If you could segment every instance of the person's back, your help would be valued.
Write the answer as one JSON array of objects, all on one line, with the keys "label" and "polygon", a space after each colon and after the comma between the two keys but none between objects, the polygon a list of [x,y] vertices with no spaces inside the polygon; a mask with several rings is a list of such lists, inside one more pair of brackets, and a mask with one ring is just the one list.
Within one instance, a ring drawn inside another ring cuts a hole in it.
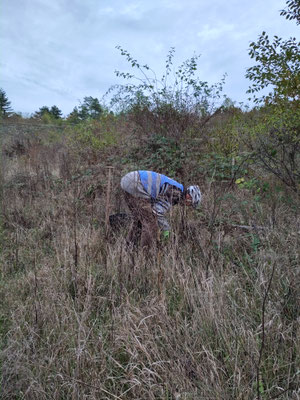
[{"label": "person's back", "polygon": [[140,170],[138,171],[141,182],[144,188],[150,196],[155,200],[159,195],[163,195],[169,187],[177,188],[180,193],[183,193],[184,189],[183,185],[165,175],[151,171]]}]

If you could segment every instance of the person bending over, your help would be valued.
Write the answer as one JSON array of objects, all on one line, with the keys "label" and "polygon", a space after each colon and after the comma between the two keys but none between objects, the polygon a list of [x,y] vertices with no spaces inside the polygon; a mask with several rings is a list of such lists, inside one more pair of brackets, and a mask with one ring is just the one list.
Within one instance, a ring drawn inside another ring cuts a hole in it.
[{"label": "person bending over", "polygon": [[201,194],[199,186],[195,185],[189,186],[185,188],[182,184],[162,174],[151,171],[140,170],[127,173],[121,180],[121,187],[125,195],[125,200],[133,216],[133,223],[127,237],[129,243],[137,244],[140,237],[142,247],[154,247],[156,243],[159,228],[161,229],[163,238],[168,238],[170,234],[170,226],[165,216],[172,206],[179,204],[183,204],[197,208],[201,201]]}]

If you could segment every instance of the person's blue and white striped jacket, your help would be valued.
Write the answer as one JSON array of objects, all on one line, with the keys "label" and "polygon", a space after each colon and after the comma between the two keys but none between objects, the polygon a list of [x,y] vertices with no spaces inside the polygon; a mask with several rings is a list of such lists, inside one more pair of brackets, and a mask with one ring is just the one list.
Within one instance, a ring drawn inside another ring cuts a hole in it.
[{"label": "person's blue and white striped jacket", "polygon": [[121,179],[121,185],[122,189],[134,196],[144,198],[151,201],[153,213],[158,216],[158,224],[162,230],[170,230],[170,226],[164,215],[169,211],[171,207],[179,202],[183,198],[184,192],[184,188],[182,184],[162,174],[151,171],[140,170],[138,171],[130,172]]}]

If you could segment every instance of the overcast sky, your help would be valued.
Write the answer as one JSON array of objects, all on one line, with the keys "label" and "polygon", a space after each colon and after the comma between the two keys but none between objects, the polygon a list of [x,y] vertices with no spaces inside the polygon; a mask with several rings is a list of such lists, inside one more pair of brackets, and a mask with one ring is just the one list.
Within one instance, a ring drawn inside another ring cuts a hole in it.
[{"label": "overcast sky", "polygon": [[264,30],[271,36],[276,35],[286,38],[299,35],[299,29],[294,21],[288,21],[278,12],[286,6],[285,0],[184,0],[71,0],[2,0],[0,12],[0,87],[5,90],[15,112],[32,113],[45,105],[50,107],[56,104],[66,116],[86,95],[101,98],[111,85],[123,82],[115,76],[114,70],[131,72],[131,68],[115,47],[119,45],[130,52],[140,63],[146,63],[161,76],[163,72],[166,56],[171,46],[176,48],[175,65],[179,64],[194,54],[201,54],[199,62],[199,77],[211,84],[220,81],[224,73],[228,73],[224,93],[234,101],[247,103],[247,89],[250,83],[245,78],[245,70],[253,64],[248,55],[249,42],[256,40],[259,34]]}]

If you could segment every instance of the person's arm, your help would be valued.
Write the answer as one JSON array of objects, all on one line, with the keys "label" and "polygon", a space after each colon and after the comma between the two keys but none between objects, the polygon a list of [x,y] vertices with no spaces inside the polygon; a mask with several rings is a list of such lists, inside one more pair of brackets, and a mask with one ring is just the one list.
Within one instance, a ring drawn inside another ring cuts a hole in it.
[{"label": "person's arm", "polygon": [[167,213],[171,207],[171,205],[167,200],[161,199],[157,199],[154,203],[152,207],[153,213],[157,216],[158,220],[158,224],[162,231],[170,231],[170,226],[165,216],[165,213]]},{"label": "person's arm", "polygon": [[178,188],[173,186],[166,183],[162,187],[159,195],[152,206],[153,212],[157,215],[158,219],[158,224],[162,231],[170,231],[171,228],[165,216],[165,215],[170,209],[174,205],[178,204],[182,198],[183,194]]}]

